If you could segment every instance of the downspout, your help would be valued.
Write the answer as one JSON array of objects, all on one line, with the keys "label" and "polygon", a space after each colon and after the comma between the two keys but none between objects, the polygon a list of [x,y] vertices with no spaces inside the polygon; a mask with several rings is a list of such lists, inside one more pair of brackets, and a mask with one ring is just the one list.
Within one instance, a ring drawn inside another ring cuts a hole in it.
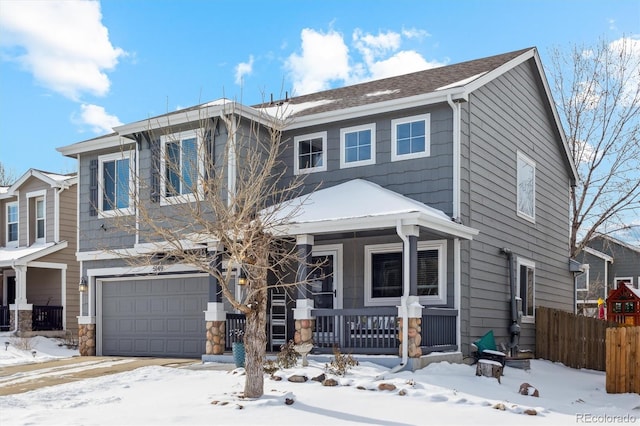
[{"label": "downspout", "polygon": [[456,220],[460,220],[460,140],[460,104],[454,103],[451,94],[447,94],[447,101],[452,110],[453,116],[452,143],[452,166],[453,170],[452,183],[452,198],[452,217]]},{"label": "downspout", "polygon": [[[15,310],[14,323],[15,321],[15,327],[13,331],[11,331],[12,334],[16,334],[18,330],[19,326],[19,305],[16,300],[14,300]],[[15,268],[15,260],[13,260],[11,265],[12,269],[16,272],[16,281],[15,285],[16,289],[16,295],[17,293],[17,289],[18,285],[17,278],[18,276],[17,271]]]},{"label": "downspout", "polygon": [[514,260],[512,251],[507,248],[502,248],[501,253],[507,256],[509,275],[510,292],[511,314],[511,324],[509,328],[510,336],[510,342],[509,346],[512,356],[517,356],[520,331],[520,326],[518,323],[518,317],[516,287],[516,277],[514,271]]},{"label": "downspout", "polygon": [[398,219],[396,226],[396,232],[403,242],[403,294],[401,298],[402,316],[403,325],[402,332],[402,358],[401,363],[390,370],[390,373],[394,373],[403,369],[407,365],[408,359],[408,305],[407,300],[410,290],[410,276],[409,272],[410,268],[409,255],[407,248],[409,245],[409,239],[402,229],[402,220]]}]

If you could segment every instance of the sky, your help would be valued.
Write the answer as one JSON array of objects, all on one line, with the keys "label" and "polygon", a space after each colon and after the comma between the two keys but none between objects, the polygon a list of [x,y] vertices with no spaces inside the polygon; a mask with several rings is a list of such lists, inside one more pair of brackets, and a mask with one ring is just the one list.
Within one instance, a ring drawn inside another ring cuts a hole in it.
[{"label": "sky", "polygon": [[[32,424],[43,425],[203,425],[208,424],[241,426],[248,425],[372,425],[399,426],[422,425],[526,425],[635,424],[640,421],[640,395],[631,393],[607,394],[605,388],[605,373],[591,370],[577,370],[544,360],[531,360],[529,371],[505,366],[500,384],[494,377],[475,376],[475,366],[437,362],[415,372],[390,373],[386,368],[367,362],[351,368],[344,377],[326,374],[338,382],[338,386],[326,387],[312,380],[302,383],[289,383],[288,378],[295,374],[311,379],[325,373],[324,367],[333,357],[322,360],[311,360],[306,368],[301,365],[274,373],[281,381],[265,379],[265,395],[256,401],[238,397],[244,386],[243,369],[213,370],[200,363],[188,368],[149,366],[125,372],[42,388],[25,393],[0,396],[0,422],[4,426]],[[77,356],[77,351],[60,349],[55,340],[38,337],[28,340],[32,350],[20,350],[14,339],[5,351],[0,348],[0,366],[34,364],[57,358]],[[45,363],[40,368],[1,377],[0,387],[102,367],[115,362],[126,363],[128,359],[92,358],[81,357],[75,364],[49,369]],[[523,384],[529,384],[524,395],[518,393]],[[526,410],[535,410],[535,415],[524,414]],[[383,383],[390,390],[379,390]],[[294,402],[289,405],[284,402],[288,399]],[[538,397],[532,396],[537,389]]]},{"label": "sky", "polygon": [[0,162],[18,178],[31,167],[58,173],[74,172],[76,162],[59,154],[55,148],[110,133],[112,127],[227,96],[250,106],[265,99],[301,94],[536,46],[544,61],[552,47],[568,48],[575,44],[592,44],[602,37],[609,39],[640,34],[640,0],[580,1],[510,1],[495,0],[469,1],[352,0],[298,1],[106,0],[98,2],[0,0]]}]

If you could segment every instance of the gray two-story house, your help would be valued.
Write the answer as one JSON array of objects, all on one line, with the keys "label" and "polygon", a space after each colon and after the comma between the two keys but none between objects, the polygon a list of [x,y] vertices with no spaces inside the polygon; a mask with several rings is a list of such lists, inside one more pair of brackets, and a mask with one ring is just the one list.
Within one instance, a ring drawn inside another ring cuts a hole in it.
[{"label": "gray two-story house", "polygon": [[576,256],[576,260],[581,263],[583,272],[576,277],[576,288],[577,312],[587,316],[597,317],[598,299],[605,301],[611,291],[617,289],[620,285],[625,284],[635,289],[640,289],[640,247],[629,244],[608,235],[596,234],[588,243],[584,250]]},{"label": "gray two-story house", "polygon": [[3,331],[12,331],[25,337],[33,333],[46,334],[76,334],[78,329],[79,299],[78,295],[79,269],[75,256],[76,250],[76,234],[77,180],[75,174],[65,175],[30,169],[9,187],[0,188],[0,326]]},{"label": "gray two-story house", "polygon": [[[544,306],[572,311],[574,302],[573,277],[569,269],[569,196],[577,175],[536,48],[529,49],[249,107],[222,100],[117,127],[113,134],[59,148],[60,153],[79,159],[79,262],[88,286],[79,322],[94,347],[85,348],[86,354],[199,356],[210,352],[209,321],[221,320],[213,308],[221,303],[209,276],[182,264],[131,266],[122,257],[148,253],[155,248],[141,233],[123,231],[122,222],[128,214],[131,230],[139,226],[132,196],[160,211],[189,200],[189,195],[201,189],[195,181],[188,185],[171,174],[194,171],[171,167],[186,157],[222,152],[238,132],[225,126],[254,122],[270,126],[263,118],[276,108],[287,111],[283,136],[287,143],[281,159],[286,166],[284,179],[303,174],[307,196],[291,223],[282,231],[294,240],[302,254],[325,268],[302,289],[270,295],[268,332],[273,346],[297,336],[299,317],[314,319],[313,342],[317,349],[330,351],[334,344],[351,353],[399,354],[414,357],[433,351],[470,352],[469,344],[490,330],[507,349],[535,349],[535,306]],[[417,317],[419,325],[403,335],[398,323]],[[215,251],[217,242],[204,240],[199,247]],[[232,189],[237,170],[225,168]]]}]

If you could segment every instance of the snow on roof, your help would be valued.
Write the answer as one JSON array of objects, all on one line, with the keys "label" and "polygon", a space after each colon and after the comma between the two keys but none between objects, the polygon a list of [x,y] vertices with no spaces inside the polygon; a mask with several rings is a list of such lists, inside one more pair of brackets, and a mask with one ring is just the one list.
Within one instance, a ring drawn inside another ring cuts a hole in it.
[{"label": "snow on roof", "polygon": [[477,231],[454,222],[443,212],[368,181],[360,179],[356,179],[331,187],[318,190],[310,194],[301,196],[270,209],[263,211],[264,215],[273,215],[276,223],[287,222],[283,227],[277,226],[278,231],[292,235],[302,233],[328,233],[349,230],[386,228],[395,227],[398,220],[409,220],[415,224],[448,234],[470,239]]},{"label": "snow on roof", "polygon": [[399,90],[397,89],[395,90],[385,90],[368,93],[364,96],[368,97],[372,97],[379,96],[388,95],[399,92]]},{"label": "snow on roof", "polygon": [[467,78],[442,86],[435,89],[436,91],[449,89],[450,88],[456,87],[463,86],[487,73],[488,72],[483,72],[476,74]]},{"label": "snow on roof", "polygon": [[[15,263],[20,263],[20,261],[29,261],[66,247],[66,242],[61,243],[37,243],[27,247],[20,247],[12,248],[4,247],[0,249],[0,266],[11,266]],[[53,246],[61,246],[55,248]]]},{"label": "snow on roof", "polygon": [[296,114],[304,110],[328,104],[338,102],[340,99],[323,99],[325,100],[320,100],[295,104],[285,101],[285,102],[266,107],[262,107],[254,108],[272,117],[283,119]]}]

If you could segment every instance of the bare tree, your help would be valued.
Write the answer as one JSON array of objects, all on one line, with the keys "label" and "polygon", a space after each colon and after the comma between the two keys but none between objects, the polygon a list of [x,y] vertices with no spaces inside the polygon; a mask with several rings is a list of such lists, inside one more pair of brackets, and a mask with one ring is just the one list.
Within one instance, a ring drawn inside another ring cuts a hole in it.
[{"label": "bare tree", "polygon": [[596,232],[610,234],[640,226],[629,222],[640,215],[640,40],[632,38],[622,38],[612,42],[602,39],[593,47],[573,46],[569,54],[556,48],[552,52],[551,76],[554,86],[554,94],[578,172],[578,182],[571,195],[571,256],[578,254]]},{"label": "bare tree", "polygon": [[15,177],[12,171],[7,169],[6,169],[2,162],[0,162],[0,186],[9,186],[15,181]]},{"label": "bare tree", "polygon": [[[154,195],[167,204],[161,209],[145,195],[159,190],[146,176],[135,176],[138,183],[137,194],[132,194],[138,218],[136,224],[127,216],[117,217],[118,228],[138,233],[140,240],[158,243],[148,256],[126,257],[128,263],[138,265],[170,262],[189,265],[216,278],[220,285],[222,294],[233,307],[246,315],[246,325],[244,339],[246,350],[246,379],[244,396],[254,398],[262,396],[264,383],[263,363],[266,350],[266,314],[269,288],[296,286],[295,266],[298,259],[294,240],[279,232],[299,210],[288,201],[300,195],[302,180],[296,177],[287,177],[287,170],[280,160],[283,147],[282,131],[284,120],[263,114],[254,120],[240,119],[241,115],[232,110],[218,117],[199,119],[198,138],[203,143],[196,146],[198,161],[187,166],[179,161],[170,161],[171,153],[165,142],[165,167],[162,178],[165,182],[161,193]],[[248,278],[243,297],[239,298],[234,291],[234,272],[241,268]],[[226,268],[221,268],[211,253],[211,247],[221,247]],[[221,134],[227,138],[222,152],[216,153],[212,147],[217,145],[212,135]],[[145,136],[152,145],[161,136],[170,138],[171,130],[160,136],[150,130]],[[186,146],[178,148],[184,159]],[[169,125],[163,129],[177,129]],[[131,164],[131,174],[136,169]]]}]

